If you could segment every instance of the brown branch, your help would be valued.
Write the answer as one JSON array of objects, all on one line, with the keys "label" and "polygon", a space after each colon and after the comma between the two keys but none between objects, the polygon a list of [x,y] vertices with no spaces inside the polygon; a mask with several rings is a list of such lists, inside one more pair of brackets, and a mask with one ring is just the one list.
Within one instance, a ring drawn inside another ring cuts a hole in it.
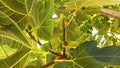
[{"label": "brown branch", "polygon": [[66,34],[66,30],[65,23],[65,19],[63,17],[63,41],[66,41],[66,36],[65,38]]},{"label": "brown branch", "polygon": [[66,56],[66,49],[64,43],[66,40],[66,29],[64,20],[65,20],[63,17],[63,45],[62,43],[63,47],[63,56]]},{"label": "brown branch", "polygon": [[53,55],[61,57],[59,56],[63,56],[63,55],[55,52],[51,50],[49,50]]},{"label": "brown branch", "polygon": [[27,29],[26,31],[29,35],[31,39],[40,45],[42,45],[42,43],[38,40],[34,39],[36,38],[31,34],[31,31],[30,33]]},{"label": "brown branch", "polygon": [[71,58],[68,58],[68,57],[61,54],[55,52],[51,50],[49,50],[52,54],[58,57],[58,59],[64,59],[69,60]]},{"label": "brown branch", "polygon": [[[52,65],[58,62],[52,61],[50,62],[49,63],[42,66],[39,68],[47,68]],[[51,50],[48,51],[50,52],[54,55],[60,58],[61,57],[62,57],[64,56]]]},{"label": "brown branch", "polygon": [[[71,59],[67,57],[62,55],[62,54],[57,53],[51,50],[49,50],[52,54],[58,57],[58,59],[70,60],[68,59]],[[47,68],[52,65],[58,62],[52,61],[50,62],[49,63],[42,66],[39,68]]]},{"label": "brown branch", "polygon": [[105,9],[101,9],[100,12],[101,14],[109,17],[115,18],[120,20],[120,12],[118,11]]},{"label": "brown branch", "polygon": [[52,65],[56,63],[55,61],[53,61],[49,62],[49,63],[42,66],[39,68],[47,68]]}]

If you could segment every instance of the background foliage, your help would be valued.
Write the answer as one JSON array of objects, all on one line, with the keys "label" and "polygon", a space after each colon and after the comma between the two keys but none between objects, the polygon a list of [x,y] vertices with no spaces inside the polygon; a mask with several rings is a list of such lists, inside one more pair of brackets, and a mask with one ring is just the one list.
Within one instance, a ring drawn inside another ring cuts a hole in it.
[{"label": "background foliage", "polygon": [[[113,67],[117,68],[120,64],[120,11],[120,1],[118,0],[107,0],[103,1],[99,0],[49,0],[0,0],[0,68],[48,68],[46,67],[53,68],[102,68],[106,67],[108,68]],[[53,17],[56,16],[55,18]]]}]

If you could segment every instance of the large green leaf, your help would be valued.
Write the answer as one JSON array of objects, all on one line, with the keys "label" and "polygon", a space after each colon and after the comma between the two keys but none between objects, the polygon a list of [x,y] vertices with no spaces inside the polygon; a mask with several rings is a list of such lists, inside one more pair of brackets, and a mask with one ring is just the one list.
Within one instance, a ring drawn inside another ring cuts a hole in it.
[{"label": "large green leaf", "polygon": [[[1,19],[2,19],[2,20],[1,21],[0,19],[1,25],[2,23],[6,22],[4,21],[5,22],[2,21],[4,18],[5,21],[6,20],[7,23],[12,23],[9,25],[4,25],[4,23],[1,29],[0,28],[1,32],[0,35],[2,36],[0,37],[4,37],[7,38],[5,37],[17,38],[15,39],[23,42],[27,44],[28,44],[28,41],[26,37],[20,28],[16,23],[15,21],[14,21],[5,14],[2,12],[0,12],[0,14],[3,16],[1,17],[0,18]],[[2,31],[3,31],[3,32],[2,33]],[[2,39],[2,38],[1,38],[1,39]]]},{"label": "large green leaf", "polygon": [[0,68],[22,68],[24,66],[26,59],[30,52],[29,51],[31,50],[25,47],[22,47],[22,48],[12,55],[7,57],[6,59],[1,59],[0,62]]},{"label": "large green leaf", "polygon": [[54,11],[54,0],[39,0],[37,1],[35,0],[33,6],[33,7],[30,14],[31,14],[31,21],[34,26],[35,26],[37,27],[33,28],[33,31],[36,31],[37,29],[37,35],[40,36],[38,37],[46,40],[50,39],[51,36],[53,32],[54,24],[52,20],[52,16]]},{"label": "large green leaf", "polygon": [[[15,67],[20,68],[24,66],[24,63],[20,63],[24,61],[22,61],[23,58],[25,63],[25,59],[24,59],[28,54],[30,50],[31,47],[30,46],[28,40],[23,32],[20,28],[15,21],[14,21],[8,16],[2,12],[0,12],[0,14],[3,16],[1,17],[0,18],[1,19],[0,22],[2,25],[2,27],[0,29],[0,45],[4,45],[2,46],[0,47],[3,47],[5,45],[7,45],[13,48],[17,48],[18,49],[16,52],[16,50],[11,54],[8,53],[8,51],[3,51],[3,55],[4,53],[7,57],[4,59],[3,57],[0,61],[0,67],[3,68],[8,68],[13,67],[13,68]],[[2,20],[6,20],[7,21],[2,21]],[[4,50],[3,48],[0,49]],[[3,23],[5,22],[6,24]]]},{"label": "large green leaf", "polygon": [[61,62],[54,66],[56,67],[53,68],[60,68],[57,66],[61,66],[65,64],[66,64],[66,68],[71,68],[69,67],[74,68],[103,68],[104,66],[111,65],[119,65],[120,63],[120,50],[119,52],[120,47],[118,46],[112,46],[101,48],[97,48],[97,45],[95,41],[89,41],[85,42],[78,46],[77,48],[73,49],[70,50],[72,58],[72,61],[66,62],[68,61],[64,62]]},{"label": "large green leaf", "polygon": [[16,22],[20,27],[20,28],[25,29],[29,23],[30,19],[29,21],[29,14],[31,10],[33,2],[33,0],[29,0],[29,3],[28,0],[23,1],[23,0],[22,1],[16,0],[17,1],[11,0],[9,1],[5,0],[1,0],[0,3],[0,11],[2,11],[3,12]]},{"label": "large green leaf", "polygon": [[[24,64],[22,60],[24,59],[24,63],[25,61],[24,57],[25,59],[29,53],[30,49],[31,49],[28,39],[22,30],[13,19],[12,19],[6,14],[2,12],[0,12],[0,15],[2,15],[2,17],[0,17],[1,21],[0,19],[0,24],[3,24],[1,25],[2,27],[0,29],[0,43],[1,47],[5,46],[3,45],[8,45],[8,46],[13,48],[17,48],[18,49],[13,52],[11,53],[13,54],[9,54],[8,51],[7,51],[2,48],[0,48],[3,50],[3,54],[7,55],[6,56],[6,58],[2,58],[0,61],[0,68],[10,68],[10,67],[14,68],[18,67],[16,68],[20,68],[24,66]],[[2,21],[5,20],[7,21]],[[4,24],[5,23],[7,24]]]}]

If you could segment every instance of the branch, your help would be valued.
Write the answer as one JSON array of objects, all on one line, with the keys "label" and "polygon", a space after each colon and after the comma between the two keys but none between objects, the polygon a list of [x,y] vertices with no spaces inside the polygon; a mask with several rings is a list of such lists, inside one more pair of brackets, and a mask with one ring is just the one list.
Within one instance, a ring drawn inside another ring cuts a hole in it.
[{"label": "branch", "polygon": [[64,43],[66,39],[65,40],[66,32],[66,31],[64,19],[63,17],[63,45],[62,43],[63,47],[63,56],[66,56],[66,49]]},{"label": "branch", "polygon": [[68,23],[63,17],[63,44],[62,42],[63,50],[63,56],[66,57],[66,47],[68,44],[66,36],[67,36],[66,33],[67,31],[66,30],[67,26],[66,28],[66,23]]},{"label": "branch", "polygon": [[51,50],[49,50],[50,52],[56,56],[60,56],[58,57],[64,56]]},{"label": "branch", "polygon": [[42,45],[42,43],[38,40],[34,39],[36,38],[31,34],[31,31],[30,33],[27,29],[26,31],[29,35],[33,41],[34,41],[40,45]]},{"label": "branch", "polygon": [[101,9],[100,13],[103,15],[110,17],[115,18],[120,20],[120,12],[118,11],[105,9]]},{"label": "branch", "polygon": [[[62,55],[62,54],[57,53],[51,50],[49,50],[52,54],[58,57],[58,59],[69,60],[71,59],[67,57]],[[49,63],[42,66],[39,68],[47,68],[52,65],[58,62],[52,61],[50,62]]]},{"label": "branch", "polygon": [[71,58],[68,58],[68,57],[61,54],[55,52],[51,50],[49,50],[52,54],[58,57],[58,59],[70,60],[69,59]]}]

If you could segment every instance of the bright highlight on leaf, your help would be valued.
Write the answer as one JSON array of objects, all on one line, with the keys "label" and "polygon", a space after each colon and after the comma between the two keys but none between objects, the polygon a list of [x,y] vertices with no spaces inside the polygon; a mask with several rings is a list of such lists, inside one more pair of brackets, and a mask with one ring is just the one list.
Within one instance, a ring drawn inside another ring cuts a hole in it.
[{"label": "bright highlight on leaf", "polygon": [[58,18],[57,14],[53,14],[52,17],[53,18]]},{"label": "bright highlight on leaf", "polygon": [[120,35],[118,35],[120,34],[116,35],[116,37],[120,39]]}]

